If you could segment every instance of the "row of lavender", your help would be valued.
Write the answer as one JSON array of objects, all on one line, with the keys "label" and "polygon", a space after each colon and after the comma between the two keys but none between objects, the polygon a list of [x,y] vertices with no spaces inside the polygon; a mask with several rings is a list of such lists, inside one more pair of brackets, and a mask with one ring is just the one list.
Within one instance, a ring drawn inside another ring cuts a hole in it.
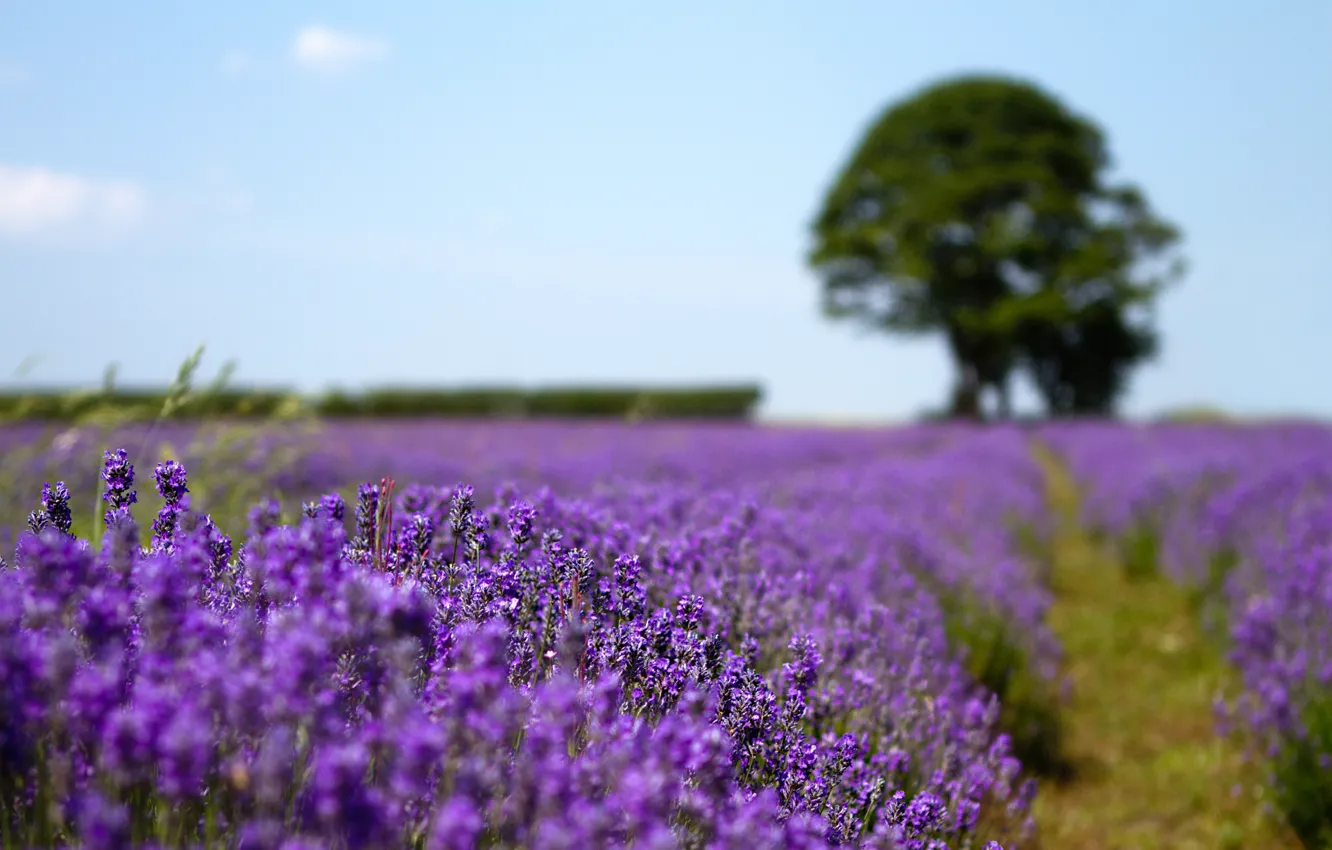
[{"label": "row of lavender", "polygon": [[[780,475],[809,474],[870,459],[917,456],[956,439],[958,433],[939,427],[878,430],[770,429],[730,424],[653,424],[634,428],[612,422],[479,422],[406,420],[402,421],[301,423],[250,428],[234,424],[202,427],[184,421],[128,425],[112,429],[27,422],[0,426],[0,545],[12,550],[14,530],[12,518],[29,499],[32,482],[64,476],[71,490],[89,494],[97,487],[100,454],[107,445],[126,446],[134,456],[170,455],[204,476],[209,510],[225,510],[233,488],[243,498],[253,492],[252,482],[302,498],[387,474],[418,482],[469,482],[486,493],[505,482],[578,494],[607,479],[729,488],[773,471]],[[1029,502],[1018,508],[1031,515]]]},{"label": "row of lavender", "polygon": [[1141,573],[1156,567],[1195,591],[1204,625],[1225,641],[1242,677],[1244,694],[1224,708],[1225,725],[1246,736],[1266,765],[1277,805],[1308,847],[1332,846],[1332,429],[1292,424],[1257,427],[1225,426],[1161,426],[1134,428],[1089,425],[1049,428],[1043,436],[1084,485],[1083,521],[1124,543],[1130,567]]},{"label": "row of lavender", "polygon": [[[46,487],[0,583],[0,789],[5,847],[157,845],[507,847],[978,847],[994,839],[1015,847],[1029,833],[1032,790],[1000,724],[1005,708],[979,681],[987,664],[1023,659],[1037,680],[1052,679],[1058,650],[1042,622],[1047,600],[1019,553],[1012,523],[1039,528],[1044,515],[1042,482],[1020,433],[930,429],[885,434],[787,432],[748,428],[449,427],[436,444],[404,425],[333,434],[304,467],[279,471],[309,483],[379,470],[401,477],[310,501],[298,514],[268,500],[251,510],[243,542],[189,502],[191,485],[180,463],[159,463],[153,478],[162,506],[140,532],[134,467],[125,452],[107,452],[100,479],[105,511],[95,542],[75,538],[68,488]],[[495,485],[493,499],[439,477],[448,473]]]}]

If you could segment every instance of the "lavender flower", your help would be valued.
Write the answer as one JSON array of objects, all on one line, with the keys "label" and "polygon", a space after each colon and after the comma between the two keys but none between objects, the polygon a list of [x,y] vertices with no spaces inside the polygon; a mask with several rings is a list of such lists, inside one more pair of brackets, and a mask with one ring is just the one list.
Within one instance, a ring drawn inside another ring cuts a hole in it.
[{"label": "lavender flower", "polygon": [[70,534],[72,526],[72,514],[69,506],[70,494],[64,481],[57,481],[53,488],[48,484],[43,486],[42,497],[42,509],[51,525],[58,529],[63,534]]},{"label": "lavender flower", "polygon": [[101,476],[106,488],[102,498],[109,506],[104,517],[105,525],[110,528],[122,519],[129,516],[129,506],[137,502],[137,494],[133,488],[134,476],[134,466],[128,461],[127,452],[123,449],[105,452],[103,469]]},{"label": "lavender flower", "polygon": [[371,550],[375,544],[378,531],[377,524],[379,511],[380,489],[377,484],[365,483],[358,489],[358,502],[356,510],[356,545],[362,549]]},{"label": "lavender flower", "polygon": [[188,509],[188,493],[186,472],[180,464],[172,459],[158,464],[155,470],[156,486],[165,503],[152,524],[152,548],[159,551],[170,547],[181,517]]},{"label": "lavender flower", "polygon": [[257,538],[275,527],[279,521],[280,507],[277,502],[269,498],[265,498],[253,506],[249,513],[249,537]]},{"label": "lavender flower", "polygon": [[330,493],[321,497],[319,503],[321,509],[324,515],[332,522],[343,523],[345,514],[345,503],[341,496],[335,493]]}]

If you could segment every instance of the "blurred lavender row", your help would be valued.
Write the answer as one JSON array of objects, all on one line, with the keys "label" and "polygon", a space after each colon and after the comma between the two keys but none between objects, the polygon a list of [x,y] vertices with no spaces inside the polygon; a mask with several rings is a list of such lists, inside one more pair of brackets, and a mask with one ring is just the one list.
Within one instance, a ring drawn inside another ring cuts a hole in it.
[{"label": "blurred lavender row", "polygon": [[[803,431],[740,426],[328,424],[288,455],[290,433],[251,443],[233,463],[270,490],[312,493],[302,505],[258,500],[241,529],[212,511],[191,463],[210,463],[207,440],[156,467],[153,499],[132,466],[153,460],[135,452],[107,452],[96,482],[76,475],[88,435],[63,435],[23,460],[22,475],[58,469],[61,483],[29,482],[16,555],[0,579],[0,671],[9,697],[0,710],[0,777],[6,845],[345,847],[1019,847],[1030,836],[1033,783],[1014,754],[1017,719],[983,674],[996,658],[1021,661],[1035,679],[1052,684],[1059,650],[1043,621],[1049,601],[1019,540],[1046,527],[1043,480],[1021,431],[934,427],[891,431]],[[74,536],[78,506],[100,495],[94,542]],[[189,444],[184,434],[113,434],[126,445]],[[358,479],[373,481],[341,496],[333,488]],[[20,439],[6,435],[7,462]]]}]

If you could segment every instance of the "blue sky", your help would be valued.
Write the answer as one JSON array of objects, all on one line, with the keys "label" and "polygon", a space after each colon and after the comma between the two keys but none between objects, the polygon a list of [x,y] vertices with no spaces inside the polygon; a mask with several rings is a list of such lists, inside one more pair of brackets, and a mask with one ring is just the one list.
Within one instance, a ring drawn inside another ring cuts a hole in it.
[{"label": "blue sky", "polygon": [[1160,306],[1164,355],[1135,379],[1125,409],[1140,414],[1201,402],[1248,414],[1332,413],[1332,329],[1332,164],[1332,5],[1322,1],[1061,3],[1032,0],[917,3],[613,2],[126,4],[0,2],[0,382],[93,383],[113,360],[125,382],[165,383],[196,344],[207,343],[204,374],[235,357],[238,381],[315,388],[385,382],[456,384],[761,380],[771,417],[903,418],[940,402],[951,374],[941,343],[868,337],[817,315],[817,281],[804,265],[809,223],[824,190],[868,123],[892,100],[952,72],[997,71],[1031,78],[1105,126],[1119,171],[1184,229],[1191,274]]}]

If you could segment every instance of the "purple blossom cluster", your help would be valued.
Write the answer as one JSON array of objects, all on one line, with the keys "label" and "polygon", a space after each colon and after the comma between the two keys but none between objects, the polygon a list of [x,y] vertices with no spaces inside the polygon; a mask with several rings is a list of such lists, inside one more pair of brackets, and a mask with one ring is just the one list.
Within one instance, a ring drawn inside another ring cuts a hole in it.
[{"label": "purple blossom cluster", "polygon": [[1033,790],[998,723],[1001,704],[966,672],[965,651],[947,638],[947,598],[979,599],[1011,626],[1041,668],[1053,670],[1058,649],[1041,622],[1047,602],[1016,547],[1013,523],[1038,526],[1044,513],[1039,476],[1019,432],[972,434],[941,429],[876,454],[787,436],[743,457],[675,455],[670,473],[653,476],[642,459],[626,473],[613,451],[597,472],[566,476],[566,495],[541,486],[504,485],[486,499],[471,487],[378,481],[360,486],[350,503],[334,492],[312,499],[287,524],[276,501],[255,504],[240,545],[191,504],[185,467],[169,460],[154,470],[161,501],[146,546],[135,523],[135,471],[125,451],[107,452],[103,468],[104,532],[98,545],[69,535],[61,484],[44,490],[38,517],[0,577],[0,814],[4,846],[479,847],[801,847],[966,848],[1018,846],[1029,834]]},{"label": "purple blossom cluster", "polygon": [[1043,437],[1066,459],[1084,485],[1086,519],[1115,536],[1145,534],[1158,540],[1160,564],[1168,574],[1196,590],[1205,624],[1222,634],[1243,680],[1244,694],[1221,710],[1226,727],[1239,726],[1268,766],[1276,802],[1298,834],[1313,848],[1332,838],[1332,430],[1305,425],[1273,425],[1261,427],[1217,426],[1129,428],[1100,426],[1050,428]]}]

